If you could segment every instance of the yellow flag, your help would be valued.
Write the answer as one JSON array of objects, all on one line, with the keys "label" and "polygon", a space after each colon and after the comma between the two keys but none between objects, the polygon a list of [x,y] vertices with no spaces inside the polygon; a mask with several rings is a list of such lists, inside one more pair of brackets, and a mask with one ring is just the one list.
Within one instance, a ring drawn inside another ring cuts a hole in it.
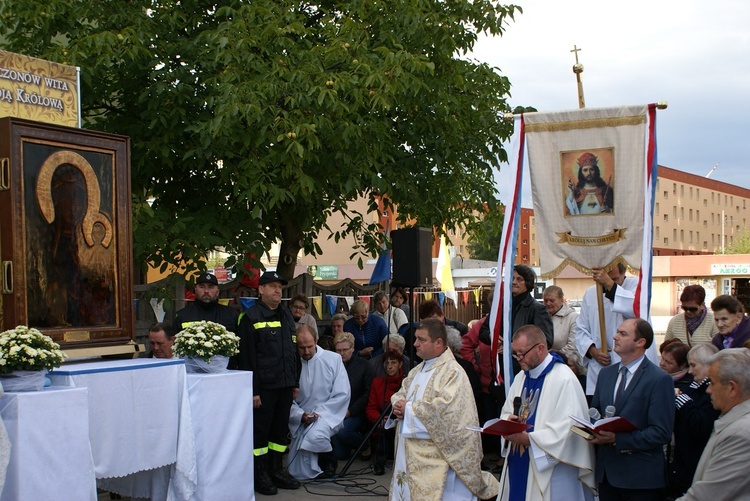
[{"label": "yellow flag", "polygon": [[441,291],[445,293],[445,296],[452,299],[455,305],[457,302],[457,297],[454,286],[450,264],[450,254],[444,234],[441,238],[440,247],[436,270],[436,277],[441,286]]}]

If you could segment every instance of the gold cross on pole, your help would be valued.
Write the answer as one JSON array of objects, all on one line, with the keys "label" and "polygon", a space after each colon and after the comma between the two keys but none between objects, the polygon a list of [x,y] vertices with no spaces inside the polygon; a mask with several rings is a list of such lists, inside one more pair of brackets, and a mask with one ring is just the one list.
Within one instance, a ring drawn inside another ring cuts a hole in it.
[{"label": "gold cross on pole", "polygon": [[578,64],[579,63],[578,58],[578,52],[582,50],[582,49],[576,47],[578,46],[574,45],[574,49],[569,52],[573,52],[575,54],[576,64]]}]

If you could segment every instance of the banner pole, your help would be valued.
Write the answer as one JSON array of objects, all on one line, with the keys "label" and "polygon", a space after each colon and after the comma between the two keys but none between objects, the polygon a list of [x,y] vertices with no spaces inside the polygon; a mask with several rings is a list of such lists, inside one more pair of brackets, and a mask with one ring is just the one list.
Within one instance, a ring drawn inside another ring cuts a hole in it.
[{"label": "banner pole", "polygon": [[604,309],[603,296],[604,292],[602,284],[597,282],[596,285],[599,320],[601,345],[600,346],[602,353],[608,353],[609,351],[606,328]]}]

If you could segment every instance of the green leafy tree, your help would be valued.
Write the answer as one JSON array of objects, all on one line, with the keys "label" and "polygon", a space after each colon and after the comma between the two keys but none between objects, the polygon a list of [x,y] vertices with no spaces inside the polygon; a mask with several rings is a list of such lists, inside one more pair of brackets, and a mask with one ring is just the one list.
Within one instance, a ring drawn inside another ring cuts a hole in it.
[{"label": "green leafy tree", "polygon": [[[208,251],[221,247],[234,256],[227,265],[251,253],[259,257],[275,241],[282,242],[278,272],[290,278],[298,252],[320,253],[314,241],[323,230],[336,240],[352,234],[359,243],[352,256],[375,255],[382,237],[369,216],[346,212],[348,202],[364,195],[376,209],[376,195],[387,194],[402,222],[415,221],[421,226],[454,227],[469,224],[475,212],[494,196],[493,173],[507,157],[501,146],[512,129],[503,119],[510,82],[495,68],[466,58],[480,33],[500,35],[519,8],[487,0],[348,0],[336,1],[240,0],[106,0],[86,2],[63,0],[4,0],[0,6],[1,47],[13,51],[81,67],[83,126],[130,136],[131,144],[134,259],[143,265],[187,265],[188,271],[203,265]],[[348,223],[340,228],[328,228],[325,221],[332,213],[348,213]]]},{"label": "green leafy tree", "polygon": [[744,231],[733,239],[733,243],[725,248],[724,254],[750,254],[750,232]]},{"label": "green leafy tree", "polygon": [[498,253],[500,245],[504,218],[504,207],[497,203],[490,206],[484,216],[479,219],[469,227],[468,249],[471,258],[481,260],[496,261],[498,258]]}]

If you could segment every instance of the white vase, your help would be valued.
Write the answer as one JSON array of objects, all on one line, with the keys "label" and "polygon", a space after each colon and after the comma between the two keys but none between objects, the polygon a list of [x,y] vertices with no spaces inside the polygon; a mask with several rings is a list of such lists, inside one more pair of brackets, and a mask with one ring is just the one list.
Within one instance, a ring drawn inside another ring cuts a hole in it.
[{"label": "white vase", "polygon": [[202,357],[185,357],[186,372],[191,373],[222,373],[228,371],[227,366],[228,366],[229,358],[221,355],[213,355],[208,362]]},{"label": "white vase", "polygon": [[45,381],[46,370],[31,371],[25,370],[17,370],[7,374],[0,374],[0,381],[4,391],[9,392],[39,391],[44,387]]}]

